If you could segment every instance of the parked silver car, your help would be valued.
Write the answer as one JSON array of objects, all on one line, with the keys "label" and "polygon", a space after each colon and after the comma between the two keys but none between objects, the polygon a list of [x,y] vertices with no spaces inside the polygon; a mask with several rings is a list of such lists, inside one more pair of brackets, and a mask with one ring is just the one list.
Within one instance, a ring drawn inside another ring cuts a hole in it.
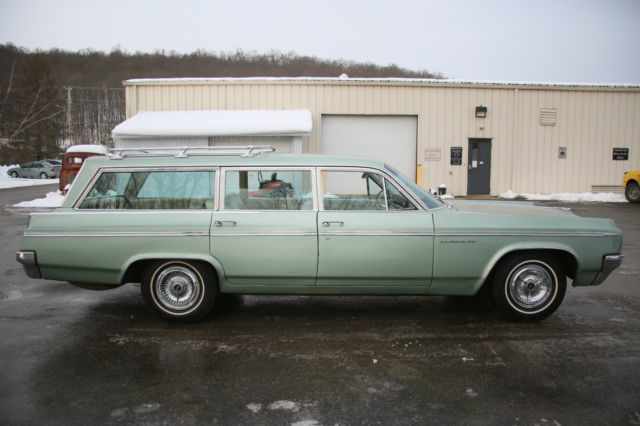
[{"label": "parked silver car", "polygon": [[8,175],[14,178],[39,178],[43,179],[52,178],[59,178],[61,166],[59,165],[55,165],[45,161],[36,161],[23,164],[17,167],[12,168],[7,171]]}]

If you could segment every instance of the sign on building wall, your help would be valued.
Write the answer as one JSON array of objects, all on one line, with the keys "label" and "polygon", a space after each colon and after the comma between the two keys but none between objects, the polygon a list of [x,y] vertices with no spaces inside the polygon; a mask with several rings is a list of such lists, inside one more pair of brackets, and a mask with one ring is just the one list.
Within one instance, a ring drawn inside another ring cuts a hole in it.
[{"label": "sign on building wall", "polygon": [[613,148],[613,160],[628,160],[629,158],[629,148]]},{"label": "sign on building wall", "polygon": [[558,158],[561,159],[566,159],[567,157],[567,147],[559,147]]},{"label": "sign on building wall", "polygon": [[441,149],[439,148],[429,148],[425,149],[425,160],[428,161],[440,161],[441,159]]},{"label": "sign on building wall", "polygon": [[451,160],[450,164],[453,165],[461,165],[462,163],[462,147],[451,147],[450,156],[451,154]]}]

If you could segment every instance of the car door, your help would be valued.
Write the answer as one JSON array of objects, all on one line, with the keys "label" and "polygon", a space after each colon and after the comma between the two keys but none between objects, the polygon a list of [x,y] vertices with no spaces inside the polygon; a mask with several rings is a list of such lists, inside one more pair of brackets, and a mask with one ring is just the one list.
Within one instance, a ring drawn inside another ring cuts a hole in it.
[{"label": "car door", "polygon": [[321,206],[318,216],[318,236],[319,255],[317,287],[338,288],[343,292],[360,292],[364,291],[381,292],[426,292],[431,281],[433,250],[433,222],[431,214],[412,203],[397,182],[391,180],[380,171],[364,169],[327,169],[321,171],[318,177]]},{"label": "car door", "polygon": [[[209,230],[214,203],[215,169],[205,168],[165,168],[159,169],[105,169],[97,175],[75,205],[77,211],[56,213],[69,218],[65,227],[66,235],[52,241],[56,246],[56,262],[62,270],[68,265],[81,265],[104,274],[103,282],[112,282],[113,275],[121,271],[122,266],[139,259],[151,258],[168,259],[209,259]],[[74,253],[75,258],[67,258],[65,246],[72,244],[77,248],[69,251]]]},{"label": "car door", "polygon": [[41,173],[47,171],[46,164],[42,162],[37,162],[33,163],[32,173],[32,177],[36,177],[39,178]]},{"label": "car door", "polygon": [[21,165],[19,172],[21,177],[27,178],[31,178],[36,176],[34,172],[36,170],[35,168],[35,164],[37,163],[32,162]]},{"label": "car door", "polygon": [[220,188],[220,209],[212,215],[210,251],[223,267],[226,283],[233,286],[260,286],[260,291],[264,292],[284,286],[314,286],[317,268],[317,233],[315,201],[312,188],[314,176],[313,168],[227,168],[222,170]]}]

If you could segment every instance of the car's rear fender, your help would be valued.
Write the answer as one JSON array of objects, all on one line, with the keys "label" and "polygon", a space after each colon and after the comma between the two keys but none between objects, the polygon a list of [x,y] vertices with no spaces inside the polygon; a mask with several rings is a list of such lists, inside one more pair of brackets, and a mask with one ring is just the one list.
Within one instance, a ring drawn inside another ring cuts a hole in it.
[{"label": "car's rear fender", "polygon": [[194,253],[155,253],[149,254],[141,254],[133,257],[128,260],[119,281],[123,284],[129,282],[140,283],[142,275],[148,264],[160,260],[179,260],[203,262],[210,265],[213,269],[219,283],[224,277],[224,269],[219,261],[215,257]]}]

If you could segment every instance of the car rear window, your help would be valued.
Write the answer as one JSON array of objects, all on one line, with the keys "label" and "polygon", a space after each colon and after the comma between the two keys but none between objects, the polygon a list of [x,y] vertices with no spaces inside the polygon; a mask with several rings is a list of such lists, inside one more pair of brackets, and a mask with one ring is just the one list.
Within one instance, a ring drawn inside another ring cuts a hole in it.
[{"label": "car rear window", "polygon": [[96,181],[79,206],[80,209],[213,209],[215,175],[215,171],[140,171],[138,172],[103,172]]}]

